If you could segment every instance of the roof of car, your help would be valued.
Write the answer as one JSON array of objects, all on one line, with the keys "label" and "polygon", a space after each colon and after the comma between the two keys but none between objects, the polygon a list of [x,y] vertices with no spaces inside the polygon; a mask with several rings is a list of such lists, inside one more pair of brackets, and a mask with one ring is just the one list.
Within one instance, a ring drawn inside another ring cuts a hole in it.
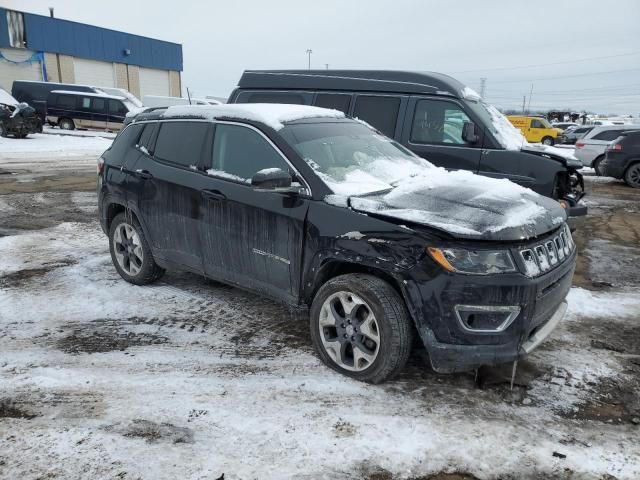
[{"label": "roof of car", "polygon": [[225,119],[230,119],[260,122],[276,130],[283,128],[285,123],[311,118],[326,118],[341,119],[345,118],[345,114],[340,111],[311,106],[283,104],[256,104],[190,105],[181,105],[158,109],[138,115],[134,121],[172,119],[202,119],[206,120]]},{"label": "roof of car", "polygon": [[104,98],[109,99],[120,100],[124,100],[127,98],[120,96],[116,96],[103,93],[86,92],[76,91],[58,90],[54,90],[49,93],[58,94],[67,94],[77,96],[84,96]]},{"label": "roof of car", "polygon": [[384,70],[246,70],[237,85],[241,88],[266,89],[295,89],[348,90],[405,93],[422,93],[446,95],[460,98],[478,95],[456,79],[440,73]]}]

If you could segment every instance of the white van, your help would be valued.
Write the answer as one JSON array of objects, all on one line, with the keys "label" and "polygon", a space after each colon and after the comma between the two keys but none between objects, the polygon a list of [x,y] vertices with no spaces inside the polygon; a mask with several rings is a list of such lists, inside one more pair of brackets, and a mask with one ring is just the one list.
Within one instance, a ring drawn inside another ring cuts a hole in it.
[{"label": "white van", "polygon": [[178,105],[216,105],[222,103],[213,99],[190,98],[192,99],[178,97],[156,96],[150,95],[145,95],[143,98],[143,103],[144,107],[166,107]]}]

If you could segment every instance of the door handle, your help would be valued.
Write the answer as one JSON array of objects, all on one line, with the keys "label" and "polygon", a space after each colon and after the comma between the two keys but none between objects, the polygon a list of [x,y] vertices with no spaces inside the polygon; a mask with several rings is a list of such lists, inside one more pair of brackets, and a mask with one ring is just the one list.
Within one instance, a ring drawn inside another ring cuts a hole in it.
[{"label": "door handle", "polygon": [[153,178],[153,176],[149,171],[141,169],[136,169],[135,172],[136,176],[137,176],[143,179],[149,179]]},{"label": "door handle", "polygon": [[226,200],[226,196],[221,192],[218,190],[201,190],[201,192],[202,196],[210,200],[214,200],[219,201]]}]

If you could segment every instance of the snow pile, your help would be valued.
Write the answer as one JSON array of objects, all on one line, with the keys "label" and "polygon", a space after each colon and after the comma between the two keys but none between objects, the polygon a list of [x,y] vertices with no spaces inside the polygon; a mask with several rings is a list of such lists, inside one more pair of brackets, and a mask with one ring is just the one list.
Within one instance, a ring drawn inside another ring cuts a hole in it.
[{"label": "snow pile", "polygon": [[0,159],[5,158],[28,157],[42,157],[42,158],[83,156],[90,155],[98,155],[105,151],[112,144],[112,139],[97,137],[85,137],[61,135],[39,134],[30,134],[26,139],[16,139],[11,137],[3,138],[0,137]]},{"label": "snow pile", "polygon": [[520,150],[523,146],[528,144],[525,138],[519,130],[511,124],[511,122],[500,112],[493,106],[488,104],[483,104],[491,117],[492,123],[495,129],[494,133],[499,141],[505,149],[512,150]]},{"label": "snow pile", "polygon": [[467,86],[466,86],[462,89],[461,93],[462,97],[468,100],[477,101],[481,100],[481,97],[479,93]]},{"label": "snow pile", "polygon": [[13,105],[18,105],[19,102],[13,97],[5,90],[1,88],[0,89],[0,104]]},{"label": "snow pile", "polygon": [[163,115],[164,118],[187,117],[192,116],[203,117],[208,119],[231,118],[261,122],[276,130],[284,128],[284,123],[307,118],[320,118],[324,117],[337,118],[345,118],[345,113],[335,110],[303,105],[265,104],[226,104],[218,105],[170,106]]}]

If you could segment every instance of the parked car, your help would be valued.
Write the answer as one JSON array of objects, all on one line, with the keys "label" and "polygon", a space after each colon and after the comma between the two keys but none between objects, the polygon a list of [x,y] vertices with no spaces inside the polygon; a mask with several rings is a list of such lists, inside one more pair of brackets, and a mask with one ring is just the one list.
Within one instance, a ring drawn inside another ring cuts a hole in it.
[{"label": "parked car", "polygon": [[291,70],[287,71],[245,71],[227,103],[277,103],[311,105],[335,109],[367,122],[384,134],[436,165],[453,170],[461,169],[496,178],[506,178],[560,202],[568,209],[571,225],[575,228],[586,216],[587,208],[580,200],[584,194],[583,178],[578,171],[582,166],[569,152],[544,146],[529,145],[519,131],[495,108],[481,101],[479,95],[453,78],[442,74],[393,71],[331,70]]},{"label": "parked car", "polygon": [[578,127],[580,126],[580,124],[573,122],[560,122],[556,123],[551,123],[551,127],[559,129],[566,133],[568,129]]},{"label": "parked car", "polygon": [[520,116],[509,115],[507,117],[512,124],[521,131],[528,142],[537,143],[539,142],[545,145],[553,145],[561,141],[563,131],[560,127],[552,126],[544,117]]},{"label": "parked car", "polygon": [[397,373],[408,359],[414,330],[427,348],[433,368],[441,372],[467,370],[481,365],[512,361],[529,353],[552,331],[564,314],[576,260],[576,249],[565,221],[567,215],[557,202],[511,183],[462,171],[450,172],[434,166],[362,122],[345,117],[341,112],[304,106],[280,105],[222,105],[209,107],[181,106],[139,114],[118,136],[99,161],[97,186],[100,223],[108,237],[113,264],[123,279],[138,286],[156,281],[166,269],[186,270],[266,295],[309,315],[311,338],[321,359],[333,369],[360,380],[378,383]]},{"label": "parked car", "polygon": [[598,175],[602,174],[599,166],[605,156],[605,150],[608,144],[620,136],[624,132],[636,129],[631,125],[604,125],[602,126],[595,126],[579,140],[575,143],[575,155],[585,167],[592,167]]},{"label": "parked car", "polygon": [[581,126],[572,128],[565,130],[563,137],[563,143],[568,144],[575,144],[578,140],[582,138],[590,131],[595,127],[592,126]]},{"label": "parked car", "polygon": [[54,90],[49,95],[47,101],[47,122],[64,130],[72,130],[76,128],[90,128],[106,130],[120,130],[127,114],[131,109],[135,108],[126,98],[97,93]]},{"label": "parked car", "polygon": [[0,137],[5,137],[9,135],[13,135],[17,138],[25,138],[31,133],[37,133],[42,131],[42,125],[34,109],[26,103],[19,102],[8,93],[4,89],[0,88]]},{"label": "parked car", "polygon": [[638,130],[622,132],[619,137],[607,146],[605,152],[605,157],[600,164],[600,170],[602,175],[624,180],[627,185],[636,188],[640,188],[640,129]]}]

